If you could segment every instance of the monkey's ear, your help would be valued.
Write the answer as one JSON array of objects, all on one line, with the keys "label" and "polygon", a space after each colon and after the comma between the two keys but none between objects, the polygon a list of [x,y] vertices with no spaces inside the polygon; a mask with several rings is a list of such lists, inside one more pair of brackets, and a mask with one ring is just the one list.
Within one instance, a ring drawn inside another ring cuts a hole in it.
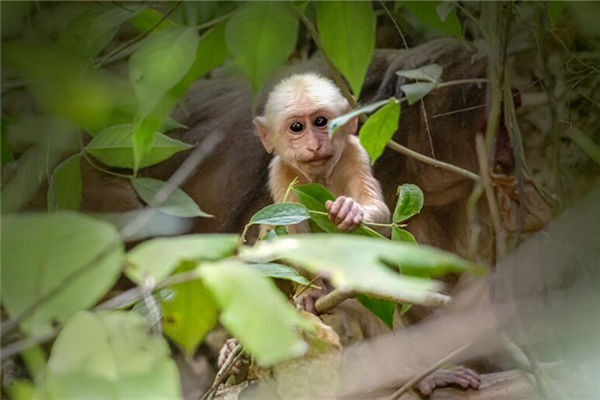
[{"label": "monkey's ear", "polygon": [[257,134],[263,145],[266,151],[270,154],[273,152],[274,148],[269,136],[269,131],[267,127],[265,117],[259,116],[253,119],[253,123],[256,128]]},{"label": "monkey's ear", "polygon": [[347,123],[348,131],[349,134],[356,134],[358,130],[358,117],[354,117]]}]

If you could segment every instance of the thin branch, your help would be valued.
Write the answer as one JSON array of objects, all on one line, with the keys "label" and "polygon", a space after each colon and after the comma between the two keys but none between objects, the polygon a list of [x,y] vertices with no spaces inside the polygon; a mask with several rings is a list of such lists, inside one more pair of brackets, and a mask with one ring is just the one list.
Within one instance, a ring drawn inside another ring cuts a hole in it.
[{"label": "thin branch", "polygon": [[225,379],[229,371],[234,364],[242,353],[242,349],[243,349],[241,344],[237,344],[236,346],[228,356],[226,360],[223,365],[217,373],[214,380],[212,385],[207,391],[201,398],[201,400],[212,400],[216,391],[218,387]]},{"label": "thin branch", "polygon": [[97,68],[101,67],[108,62],[112,58],[124,50],[143,39],[147,36],[171,15],[179,6],[184,0],[179,0],[174,6],[165,13],[165,15],[148,29],[132,39],[126,42],[114,49],[104,56],[96,63],[93,65]]},{"label": "thin branch", "polygon": [[399,398],[416,384],[433,372],[438,369],[442,366],[447,363],[471,346],[471,342],[467,342],[469,343],[464,344],[453,351],[418,374],[407,382],[399,389],[390,396],[389,396],[387,400],[395,400]]}]

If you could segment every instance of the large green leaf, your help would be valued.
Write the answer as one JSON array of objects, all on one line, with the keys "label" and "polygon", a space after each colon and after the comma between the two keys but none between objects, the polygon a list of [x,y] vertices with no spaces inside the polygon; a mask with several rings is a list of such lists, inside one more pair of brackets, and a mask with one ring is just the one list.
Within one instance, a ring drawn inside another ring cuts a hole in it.
[{"label": "large green leaf", "polygon": [[346,114],[344,114],[330,121],[328,125],[328,134],[332,135],[341,127],[351,120],[352,118],[356,117],[361,114],[364,114],[372,112],[385,105],[388,104],[389,100],[382,100],[377,102],[370,104],[357,108]]},{"label": "large green leaf", "polygon": [[63,323],[75,312],[89,307],[99,300],[116,281],[121,271],[122,247],[118,233],[112,225],[77,213],[67,212],[60,212],[51,214],[25,214],[4,216],[2,223],[2,304],[11,317],[16,317],[46,295],[56,291],[56,294],[44,299],[30,316],[22,322],[21,327],[25,332],[34,335],[42,335],[52,331],[54,322]]},{"label": "large green leaf", "polygon": [[259,2],[248,2],[241,4],[227,22],[225,34],[226,43],[237,64],[242,68],[249,78],[255,93],[260,89],[268,77],[274,73],[284,63],[295,48],[298,30],[298,21],[293,12],[290,5],[284,2],[266,1]]},{"label": "large green leaf", "polygon": [[372,9],[371,2],[359,2],[330,1],[314,3],[317,11],[317,25],[320,37],[327,55],[336,67],[348,81],[354,94],[358,97],[360,93],[366,72],[371,60],[375,46],[375,33],[376,19]]},{"label": "large green leaf", "polygon": [[77,153],[67,159],[57,166],[52,174],[51,184],[48,189],[47,196],[47,206],[49,210],[79,210],[82,197],[82,178],[80,164],[81,154]]},{"label": "large green leaf", "polygon": [[378,159],[398,128],[400,113],[400,105],[396,99],[390,99],[388,103],[371,116],[369,118],[361,128],[359,134],[361,144],[370,156],[372,165]]},{"label": "large green leaf", "polygon": [[[169,183],[150,178],[133,178],[131,182],[136,192],[145,202],[151,206],[158,206],[161,212],[180,217],[212,217],[212,215],[206,213],[200,209],[193,199],[182,190],[169,184]],[[160,191],[167,189],[172,192],[168,197],[164,198]]]},{"label": "large green leaf", "polygon": [[253,215],[248,224],[287,225],[297,224],[310,218],[308,211],[304,206],[294,203],[278,203],[267,206]]},{"label": "large green leaf", "polygon": [[393,329],[393,325],[394,315],[396,307],[396,303],[367,296],[363,295],[358,295],[356,298],[361,304],[384,322],[389,329]]},{"label": "large green leaf", "polygon": [[140,166],[141,161],[146,153],[151,147],[154,135],[170,112],[176,101],[176,96],[168,92],[176,86],[187,74],[195,59],[199,39],[196,28],[175,28],[158,31],[146,38],[138,49],[131,57],[129,62],[130,78],[139,102],[138,118],[133,131],[134,169]]},{"label": "large green leaf", "polygon": [[[163,328],[165,335],[179,345],[189,356],[193,355],[198,345],[209,331],[213,329],[217,322],[218,316],[217,306],[211,294],[200,279],[171,286],[172,296],[161,301],[163,320]],[[184,262],[175,272],[184,272],[196,267],[195,263]]]},{"label": "large green leaf", "polygon": [[436,282],[420,278],[398,274],[389,269],[386,265],[400,265],[401,271],[413,274],[424,272],[431,276],[442,274],[447,272],[464,270],[469,264],[453,254],[425,246],[416,246],[412,244],[351,235],[311,234],[313,235],[295,235],[268,242],[263,242],[252,248],[245,248],[240,255],[243,259],[255,261],[270,260],[279,258],[314,272],[329,276],[333,284],[343,290],[356,290],[370,295],[389,296],[417,304],[423,304],[428,302],[432,294],[439,286]]},{"label": "large green leaf", "polygon": [[300,356],[307,350],[307,345],[302,339],[298,328],[309,329],[313,326],[310,321],[297,312],[273,283],[259,272],[247,267],[242,261],[227,260],[216,264],[202,266],[199,270],[206,285],[211,290],[221,309],[220,321],[227,330],[237,338],[248,352],[254,356],[260,366],[268,366],[292,358]]},{"label": "large green leaf", "polygon": [[129,251],[126,256],[127,267],[125,273],[134,282],[141,284],[148,278],[152,278],[157,283],[166,277],[183,261],[195,261],[206,260],[215,261],[232,255],[239,243],[238,235],[202,234],[194,234],[168,238],[159,238],[146,241]]},{"label": "large green leaf", "polygon": [[80,14],[70,22],[66,29],[60,35],[59,43],[67,49],[76,53],[86,58],[90,58],[95,56],[103,50],[111,41],[123,23],[128,20],[136,16],[146,8],[145,6],[133,5],[129,7],[122,7],[112,4],[100,4],[87,9]]},{"label": "large green leaf", "polygon": [[397,190],[398,198],[392,219],[394,223],[399,223],[415,215],[421,211],[424,201],[424,196],[422,191],[417,185],[411,184],[404,184],[399,186]]},{"label": "large green leaf", "polygon": [[401,3],[407,6],[411,14],[428,27],[441,32],[445,34],[460,37],[462,36],[462,28],[455,11],[453,8],[443,9],[443,7],[452,2],[430,1],[404,1]]},{"label": "large green leaf", "polygon": [[[107,128],[94,137],[88,144],[84,150],[108,166],[122,168],[134,168],[134,159],[132,135],[134,126],[130,124],[122,124]],[[159,132],[155,132],[154,142],[150,150],[143,158],[140,163],[140,167],[145,167],[156,164],[165,160],[177,153],[188,149],[194,146],[171,138]]]},{"label": "large green leaf", "polygon": [[182,397],[177,367],[171,358],[169,348],[165,340],[160,336],[150,335],[142,317],[134,313],[124,312],[98,313],[80,312],[71,318],[54,343],[49,361],[43,398],[56,399],[118,399],[151,398],[173,399]]}]

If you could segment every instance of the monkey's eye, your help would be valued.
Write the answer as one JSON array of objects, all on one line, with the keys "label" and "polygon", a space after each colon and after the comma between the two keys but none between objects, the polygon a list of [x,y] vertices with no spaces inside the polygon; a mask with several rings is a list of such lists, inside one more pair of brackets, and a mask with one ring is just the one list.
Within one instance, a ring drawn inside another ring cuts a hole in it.
[{"label": "monkey's eye", "polygon": [[299,133],[303,131],[304,127],[302,123],[296,121],[291,123],[289,128],[292,132]]},{"label": "monkey's eye", "polygon": [[314,125],[317,127],[324,127],[327,125],[328,121],[328,120],[326,117],[320,116],[314,120]]}]

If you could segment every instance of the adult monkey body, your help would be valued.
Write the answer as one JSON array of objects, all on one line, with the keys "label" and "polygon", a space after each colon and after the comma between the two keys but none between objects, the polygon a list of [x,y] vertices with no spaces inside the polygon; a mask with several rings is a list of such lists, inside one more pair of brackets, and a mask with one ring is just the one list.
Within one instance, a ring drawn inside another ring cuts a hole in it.
[{"label": "adult monkey body", "polygon": [[[294,75],[278,84],[270,94],[265,109],[265,114],[254,119],[259,138],[268,153],[276,152],[270,165],[269,184],[271,194],[275,203],[295,200],[293,193],[288,193],[289,186],[296,179],[300,184],[314,182],[322,184],[337,196],[336,201],[326,203],[330,219],[340,230],[353,230],[363,221],[387,223],[390,213],[384,202],[380,186],[372,174],[368,156],[355,137],[358,122],[356,117],[347,122],[332,138],[328,133],[328,122],[350,110],[349,104],[332,82],[314,74]],[[295,232],[306,231],[306,227],[291,227]]]}]

